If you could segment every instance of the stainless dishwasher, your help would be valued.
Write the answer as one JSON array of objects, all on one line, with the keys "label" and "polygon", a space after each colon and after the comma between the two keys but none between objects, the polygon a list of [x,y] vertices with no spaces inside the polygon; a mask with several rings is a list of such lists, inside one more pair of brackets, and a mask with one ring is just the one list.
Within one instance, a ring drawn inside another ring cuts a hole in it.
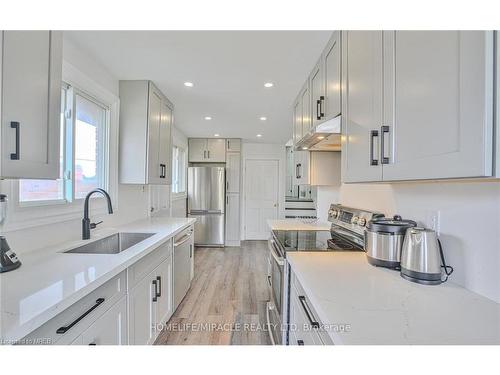
[{"label": "stainless dishwasher", "polygon": [[193,227],[191,226],[174,237],[174,265],[173,269],[174,279],[174,311],[175,311],[185,296],[190,287],[191,281],[194,275],[194,244]]}]

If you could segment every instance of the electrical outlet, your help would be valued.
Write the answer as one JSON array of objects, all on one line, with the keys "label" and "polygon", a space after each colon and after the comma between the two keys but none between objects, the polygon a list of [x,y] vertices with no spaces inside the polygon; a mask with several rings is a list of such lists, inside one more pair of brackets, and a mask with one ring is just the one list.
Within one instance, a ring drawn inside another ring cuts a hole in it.
[{"label": "electrical outlet", "polygon": [[440,235],[440,211],[429,211],[428,210],[426,223],[427,227],[435,231],[438,236]]}]

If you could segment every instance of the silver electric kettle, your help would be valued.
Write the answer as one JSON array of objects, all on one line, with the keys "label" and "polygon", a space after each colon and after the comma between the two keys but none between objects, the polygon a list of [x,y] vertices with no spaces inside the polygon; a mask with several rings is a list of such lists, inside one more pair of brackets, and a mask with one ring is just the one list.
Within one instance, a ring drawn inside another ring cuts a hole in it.
[{"label": "silver electric kettle", "polygon": [[[415,227],[407,229],[403,243],[401,258],[401,268],[400,273],[403,278],[417,283],[429,285],[436,285],[446,281],[453,271],[453,267],[446,265],[441,244],[434,230],[424,228]],[[446,276],[443,280],[443,272]]]}]

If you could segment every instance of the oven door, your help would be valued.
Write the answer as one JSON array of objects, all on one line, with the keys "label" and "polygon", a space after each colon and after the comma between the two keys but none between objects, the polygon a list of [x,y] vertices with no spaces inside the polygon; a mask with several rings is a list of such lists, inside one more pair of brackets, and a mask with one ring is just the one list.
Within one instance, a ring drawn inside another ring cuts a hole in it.
[{"label": "oven door", "polygon": [[280,317],[282,315],[282,306],[284,271],[284,267],[285,261],[283,257],[279,254],[275,240],[271,238],[268,242],[269,252],[270,250],[269,262],[270,274],[268,275],[268,279],[270,286],[270,291],[271,301]]}]

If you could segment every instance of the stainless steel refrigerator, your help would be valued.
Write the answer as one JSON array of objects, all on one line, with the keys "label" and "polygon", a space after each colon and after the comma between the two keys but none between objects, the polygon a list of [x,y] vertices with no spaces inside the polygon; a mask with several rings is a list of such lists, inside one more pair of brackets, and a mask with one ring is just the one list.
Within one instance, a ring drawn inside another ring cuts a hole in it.
[{"label": "stainless steel refrigerator", "polygon": [[224,246],[225,230],[225,168],[223,167],[205,167],[188,167],[188,217],[196,218],[194,242],[196,246]]}]

